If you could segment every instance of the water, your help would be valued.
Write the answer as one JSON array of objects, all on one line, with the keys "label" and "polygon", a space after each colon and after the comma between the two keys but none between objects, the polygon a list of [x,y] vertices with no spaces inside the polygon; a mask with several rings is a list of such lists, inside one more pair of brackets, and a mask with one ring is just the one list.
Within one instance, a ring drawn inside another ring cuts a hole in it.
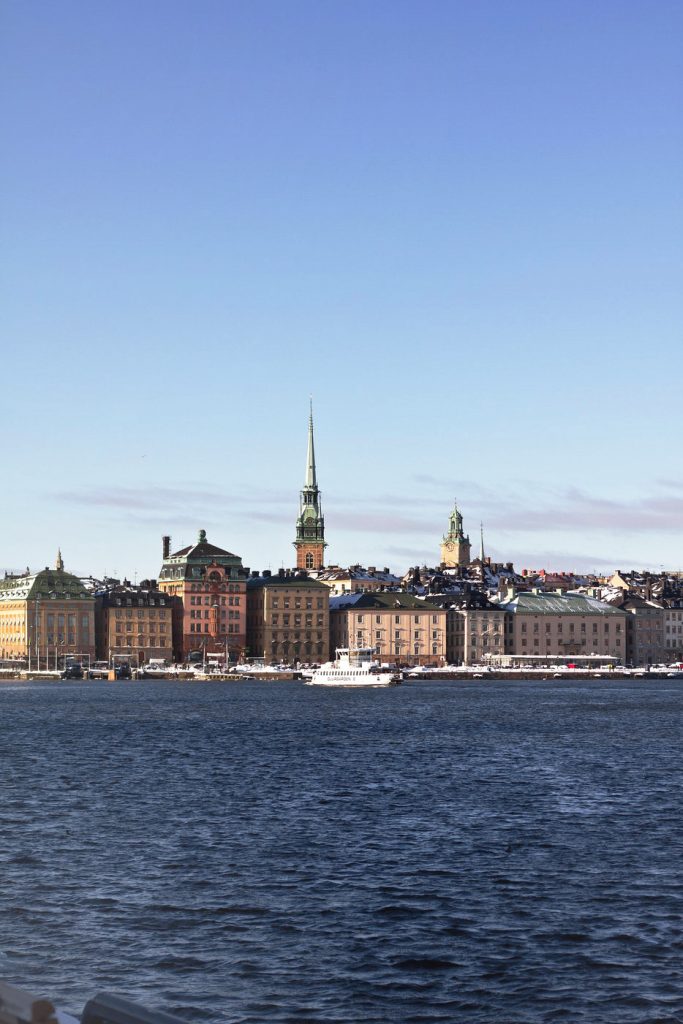
[{"label": "water", "polygon": [[683,686],[668,680],[628,683],[592,682],[415,683],[392,689],[326,690],[289,682],[0,684],[0,976],[54,997],[60,1008],[77,1015],[96,991],[112,991],[200,1022],[524,1022],[668,1022],[683,1021],[683,807],[681,754]]}]

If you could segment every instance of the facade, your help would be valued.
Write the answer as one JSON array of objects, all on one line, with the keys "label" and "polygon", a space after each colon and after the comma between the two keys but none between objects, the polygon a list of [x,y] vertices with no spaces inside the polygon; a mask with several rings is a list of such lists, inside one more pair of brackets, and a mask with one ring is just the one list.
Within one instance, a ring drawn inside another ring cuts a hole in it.
[{"label": "facade", "polygon": [[294,571],[280,570],[275,576],[269,571],[253,573],[247,582],[247,652],[250,657],[263,658],[266,664],[274,664],[302,662],[319,664],[329,659],[329,589],[322,583],[309,577],[304,570]]},{"label": "facade", "polygon": [[664,660],[666,664],[683,662],[683,599],[673,599],[665,603],[663,621],[665,656]]},{"label": "facade", "polygon": [[668,657],[665,645],[665,611],[661,602],[646,599],[636,594],[628,594],[615,600],[614,606],[627,613],[627,636],[626,663],[635,667],[643,667],[665,663]]},{"label": "facade", "polygon": [[508,588],[496,601],[501,609],[511,616],[511,625],[508,630],[508,653],[518,655],[563,656],[595,654],[613,657],[616,662],[625,662],[627,655],[626,629],[627,625],[627,613],[593,597],[583,594],[548,593],[537,589],[520,594]]},{"label": "facade", "polygon": [[65,571],[60,553],[53,569],[46,568],[36,573],[6,574],[0,585],[0,659],[27,661],[31,668],[53,669],[63,666],[68,655],[87,660],[95,657],[95,601],[79,578]]},{"label": "facade", "polygon": [[179,622],[176,656],[180,655],[184,659],[213,657],[225,661],[238,661],[243,657],[246,644],[246,583],[249,570],[243,567],[241,558],[208,542],[205,530],[200,530],[197,543],[170,554],[170,538],[163,538],[163,562],[158,583],[159,590],[179,600],[182,610]]},{"label": "facade", "polygon": [[151,659],[162,659],[169,662],[173,661],[172,610],[174,599],[167,593],[157,588],[155,581],[148,581],[136,587],[125,580],[95,594],[97,658],[111,663],[113,657],[128,657],[132,663],[142,665]]},{"label": "facade", "polygon": [[315,574],[316,578],[327,586],[333,596],[348,593],[368,592],[391,589],[399,589],[403,586],[401,579],[391,573],[387,566],[380,570],[373,566],[366,568],[359,565],[354,565],[347,568],[342,568],[338,566],[330,566]]},{"label": "facade", "polygon": [[342,647],[371,647],[375,649],[380,660],[402,664],[439,666],[446,662],[446,614],[445,610],[409,594],[397,592],[377,592],[337,596],[330,599],[330,650]]},{"label": "facade", "polygon": [[492,602],[480,591],[469,589],[461,594],[430,595],[429,602],[443,608],[446,612],[446,658],[449,665],[475,665],[486,661],[488,656],[506,654],[511,646],[511,617],[498,605]]},{"label": "facade", "polygon": [[471,547],[469,537],[464,535],[463,526],[463,519],[456,502],[449,518],[449,527],[447,532],[443,537],[441,547],[441,565],[445,568],[462,567],[470,564]]},{"label": "facade", "polygon": [[294,544],[296,551],[296,565],[298,569],[315,570],[322,568],[324,563],[324,551],[326,544],[324,537],[324,518],[322,513],[320,493],[318,488],[315,461],[312,407],[309,418],[307,461],[305,481],[300,497],[300,509],[296,524],[296,538]]}]

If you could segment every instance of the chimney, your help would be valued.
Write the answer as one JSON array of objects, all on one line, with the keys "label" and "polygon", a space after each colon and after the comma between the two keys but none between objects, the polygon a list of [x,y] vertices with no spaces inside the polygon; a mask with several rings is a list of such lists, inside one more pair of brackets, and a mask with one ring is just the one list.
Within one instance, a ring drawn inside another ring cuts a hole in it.
[{"label": "chimney", "polygon": [[168,535],[164,535],[162,538],[162,557],[164,560],[170,557],[171,537]]}]

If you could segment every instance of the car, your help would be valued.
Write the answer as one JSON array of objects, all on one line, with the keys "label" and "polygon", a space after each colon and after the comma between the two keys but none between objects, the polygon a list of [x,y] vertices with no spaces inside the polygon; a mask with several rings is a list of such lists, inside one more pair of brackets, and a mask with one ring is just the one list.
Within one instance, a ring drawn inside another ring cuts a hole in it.
[{"label": "car", "polygon": [[68,662],[65,668],[61,675],[61,679],[83,679],[84,675],[83,668],[81,664],[77,662]]}]

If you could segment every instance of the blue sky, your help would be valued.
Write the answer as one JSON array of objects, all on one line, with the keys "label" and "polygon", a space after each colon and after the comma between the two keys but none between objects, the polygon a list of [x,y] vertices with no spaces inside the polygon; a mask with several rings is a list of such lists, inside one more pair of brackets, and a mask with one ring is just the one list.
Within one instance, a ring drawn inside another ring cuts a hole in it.
[{"label": "blue sky", "polygon": [[12,2],[3,5],[0,51],[0,169],[4,439],[0,566],[14,569],[50,563],[59,544],[73,571],[148,576],[158,573],[163,532],[179,547],[201,528],[254,569],[292,564],[294,525],[304,473],[309,394],[314,397],[319,482],[324,496],[329,562],[388,565],[395,571],[435,560],[455,496],[473,538],[483,519],[488,553],[519,568],[683,568],[682,349],[683,7],[677,2],[466,2],[256,0],[252,2]]}]

